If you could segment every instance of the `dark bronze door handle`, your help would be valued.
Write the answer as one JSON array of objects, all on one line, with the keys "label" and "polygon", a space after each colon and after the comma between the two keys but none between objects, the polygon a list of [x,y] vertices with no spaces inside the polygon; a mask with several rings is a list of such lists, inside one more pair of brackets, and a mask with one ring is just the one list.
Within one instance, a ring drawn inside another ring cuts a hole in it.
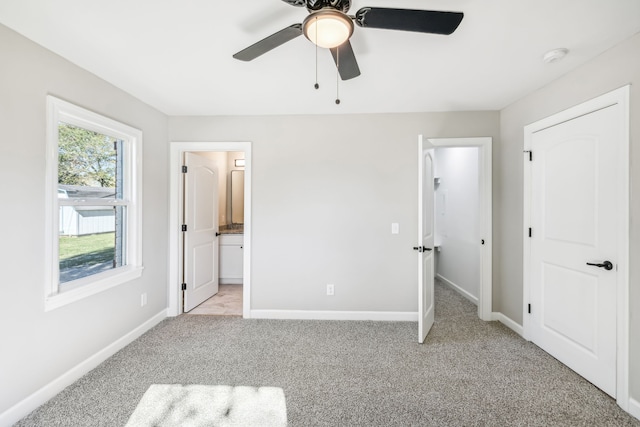
[{"label": "dark bronze door handle", "polygon": [[605,261],[602,263],[586,263],[587,265],[596,267],[603,268],[606,270],[612,270],[613,268],[613,264],[609,261]]}]

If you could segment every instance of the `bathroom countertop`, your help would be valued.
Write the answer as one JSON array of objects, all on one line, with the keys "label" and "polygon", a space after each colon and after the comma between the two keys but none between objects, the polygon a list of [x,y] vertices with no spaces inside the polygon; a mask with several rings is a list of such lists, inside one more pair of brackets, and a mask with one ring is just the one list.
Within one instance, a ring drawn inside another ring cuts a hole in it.
[{"label": "bathroom countertop", "polygon": [[232,235],[243,234],[244,232],[244,228],[241,224],[240,226],[236,225],[234,226],[221,226],[219,232],[223,235],[229,234]]}]

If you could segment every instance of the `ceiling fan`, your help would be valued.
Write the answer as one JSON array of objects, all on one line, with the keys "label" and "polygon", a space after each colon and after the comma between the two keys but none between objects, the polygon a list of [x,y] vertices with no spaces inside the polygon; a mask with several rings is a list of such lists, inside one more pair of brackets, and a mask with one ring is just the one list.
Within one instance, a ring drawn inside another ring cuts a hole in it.
[{"label": "ceiling fan", "polygon": [[463,18],[463,13],[455,12],[369,7],[362,8],[353,15],[347,15],[351,5],[351,0],[282,0],[295,7],[306,7],[309,13],[302,23],[293,24],[234,54],[233,58],[244,61],[250,61],[279,46],[303,34],[317,46],[330,49],[342,80],[349,80],[361,74],[349,39],[353,33],[355,22],[359,27],[397,30],[448,35],[455,31]]}]

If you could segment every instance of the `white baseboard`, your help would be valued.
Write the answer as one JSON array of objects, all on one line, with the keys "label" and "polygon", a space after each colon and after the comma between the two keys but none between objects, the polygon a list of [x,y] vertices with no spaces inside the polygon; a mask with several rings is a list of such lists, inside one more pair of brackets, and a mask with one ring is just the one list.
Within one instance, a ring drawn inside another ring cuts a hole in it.
[{"label": "white baseboard", "polygon": [[49,400],[71,384],[93,369],[156,325],[167,317],[167,310],[165,309],[133,330],[80,363],[68,371],[44,386],[26,398],[16,404],[4,412],[0,414],[0,427],[9,427]]},{"label": "white baseboard", "polygon": [[523,337],[523,327],[511,319],[507,317],[503,314],[498,312],[493,312],[491,319],[494,321],[498,321],[519,335]]},{"label": "white baseboard", "polygon": [[629,398],[629,404],[628,413],[630,414],[634,417],[640,420],[640,402],[632,398]]},{"label": "white baseboard", "polygon": [[251,310],[251,318],[258,319],[314,320],[333,320],[388,321],[399,321],[418,322],[418,312],[387,312],[365,311],[318,311],[296,310]]},{"label": "white baseboard", "polygon": [[452,288],[464,297],[473,303],[477,306],[479,301],[477,297],[473,296],[473,295],[456,284],[443,276],[437,273],[436,278],[442,282],[446,285]]}]

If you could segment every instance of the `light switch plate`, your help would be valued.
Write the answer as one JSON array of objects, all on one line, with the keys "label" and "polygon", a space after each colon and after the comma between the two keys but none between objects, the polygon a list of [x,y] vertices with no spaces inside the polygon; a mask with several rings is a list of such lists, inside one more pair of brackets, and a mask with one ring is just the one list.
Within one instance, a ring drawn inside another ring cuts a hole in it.
[{"label": "light switch plate", "polygon": [[399,234],[399,223],[392,223],[391,226],[391,233],[394,234]]}]

